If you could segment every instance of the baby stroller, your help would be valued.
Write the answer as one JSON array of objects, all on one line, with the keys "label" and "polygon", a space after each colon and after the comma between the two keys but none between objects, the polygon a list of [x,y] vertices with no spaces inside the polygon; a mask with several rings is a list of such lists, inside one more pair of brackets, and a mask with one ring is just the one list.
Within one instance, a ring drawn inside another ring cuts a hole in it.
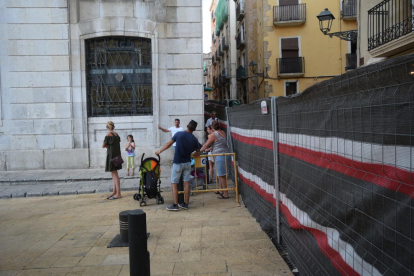
[{"label": "baby stroller", "polygon": [[140,207],[147,204],[147,199],[155,198],[158,205],[159,204],[164,204],[164,199],[161,195],[161,191],[160,186],[161,182],[160,177],[161,175],[160,158],[158,154],[158,160],[152,157],[144,159],[145,152],[141,158],[141,164],[139,170],[140,180],[138,193],[134,194],[132,197],[140,202]]}]

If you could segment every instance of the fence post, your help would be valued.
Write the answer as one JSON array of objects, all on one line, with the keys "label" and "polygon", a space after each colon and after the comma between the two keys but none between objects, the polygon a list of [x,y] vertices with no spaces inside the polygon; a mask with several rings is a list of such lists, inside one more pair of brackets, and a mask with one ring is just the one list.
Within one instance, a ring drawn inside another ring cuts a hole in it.
[{"label": "fence post", "polygon": [[230,107],[225,107],[226,115],[227,127],[227,131],[226,136],[227,134],[227,140],[228,140],[227,142],[229,146],[231,152],[235,152],[233,150],[233,145],[231,135],[230,125],[228,113],[228,108]]},{"label": "fence post", "polygon": [[273,145],[274,172],[274,195],[276,203],[276,219],[277,229],[276,227],[277,235],[277,243],[280,243],[280,230],[279,207],[280,194],[279,189],[279,177],[278,154],[278,142],[277,121],[276,98],[274,95],[272,98],[271,96],[271,109],[272,123]]}]

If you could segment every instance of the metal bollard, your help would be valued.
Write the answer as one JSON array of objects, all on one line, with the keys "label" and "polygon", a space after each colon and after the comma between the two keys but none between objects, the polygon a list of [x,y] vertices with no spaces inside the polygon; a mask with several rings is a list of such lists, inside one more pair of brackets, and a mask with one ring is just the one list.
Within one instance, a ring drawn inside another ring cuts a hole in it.
[{"label": "metal bollard", "polygon": [[130,272],[130,276],[150,276],[150,255],[148,251],[147,244],[147,235],[146,218],[146,214],[144,211],[137,209],[139,210],[133,210],[128,212],[129,234],[129,250]]},{"label": "metal bollard", "polygon": [[120,232],[120,238],[121,242],[126,243],[128,243],[128,213],[130,212],[128,209],[127,211],[123,211],[119,213]]}]

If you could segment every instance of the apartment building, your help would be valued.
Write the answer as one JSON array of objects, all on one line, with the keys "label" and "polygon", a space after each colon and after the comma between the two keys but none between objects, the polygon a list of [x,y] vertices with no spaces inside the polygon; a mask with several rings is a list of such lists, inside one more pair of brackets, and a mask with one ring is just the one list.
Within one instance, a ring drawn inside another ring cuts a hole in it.
[{"label": "apartment building", "polygon": [[249,76],[249,61],[258,61],[258,31],[257,20],[258,16],[257,7],[257,1],[234,0],[236,5],[236,14],[237,26],[236,30],[237,34],[236,42],[237,54],[237,69],[236,73],[237,81],[237,98],[243,103],[248,103],[264,97],[264,95],[260,95],[258,88],[260,79],[257,75],[253,74]]},{"label": "apartment building", "polygon": [[215,100],[234,99],[237,95],[236,66],[236,43],[234,39],[236,31],[235,10],[235,5],[233,1],[225,0],[213,0],[210,9],[212,16],[212,45],[211,50],[213,69],[213,85],[214,89],[213,96]]},{"label": "apartment building", "polygon": [[259,88],[265,96],[287,96],[302,92],[303,90],[316,83],[344,73],[348,70],[357,68],[356,57],[357,41],[346,41],[334,36],[330,37],[321,32],[317,15],[327,7],[335,18],[332,23],[331,32],[339,32],[357,29],[357,0],[334,1],[330,0],[279,0],[265,2],[262,7],[263,13],[259,20],[259,24],[263,26],[263,45],[260,63],[263,67],[259,68],[263,73],[264,80]]},{"label": "apartment building", "polygon": [[414,52],[414,0],[366,0],[362,1],[358,1],[359,10],[358,15],[358,33],[359,39],[358,56],[359,66],[367,65],[385,59]]},{"label": "apartment building", "polygon": [[203,75],[204,95],[204,99],[206,100],[210,100],[214,99],[212,85],[212,80],[213,76],[212,69],[212,65],[211,52],[209,53],[204,53],[203,56]]}]

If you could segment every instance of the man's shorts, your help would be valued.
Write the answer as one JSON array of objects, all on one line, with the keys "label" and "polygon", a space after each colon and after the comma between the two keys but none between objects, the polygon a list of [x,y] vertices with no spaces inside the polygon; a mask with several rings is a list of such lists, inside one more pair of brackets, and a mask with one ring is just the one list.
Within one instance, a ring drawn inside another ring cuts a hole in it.
[{"label": "man's shorts", "polygon": [[174,163],[171,171],[171,183],[178,184],[180,179],[181,175],[183,175],[183,181],[186,182],[190,181],[191,163],[189,162],[187,163],[179,163],[181,164]]}]

